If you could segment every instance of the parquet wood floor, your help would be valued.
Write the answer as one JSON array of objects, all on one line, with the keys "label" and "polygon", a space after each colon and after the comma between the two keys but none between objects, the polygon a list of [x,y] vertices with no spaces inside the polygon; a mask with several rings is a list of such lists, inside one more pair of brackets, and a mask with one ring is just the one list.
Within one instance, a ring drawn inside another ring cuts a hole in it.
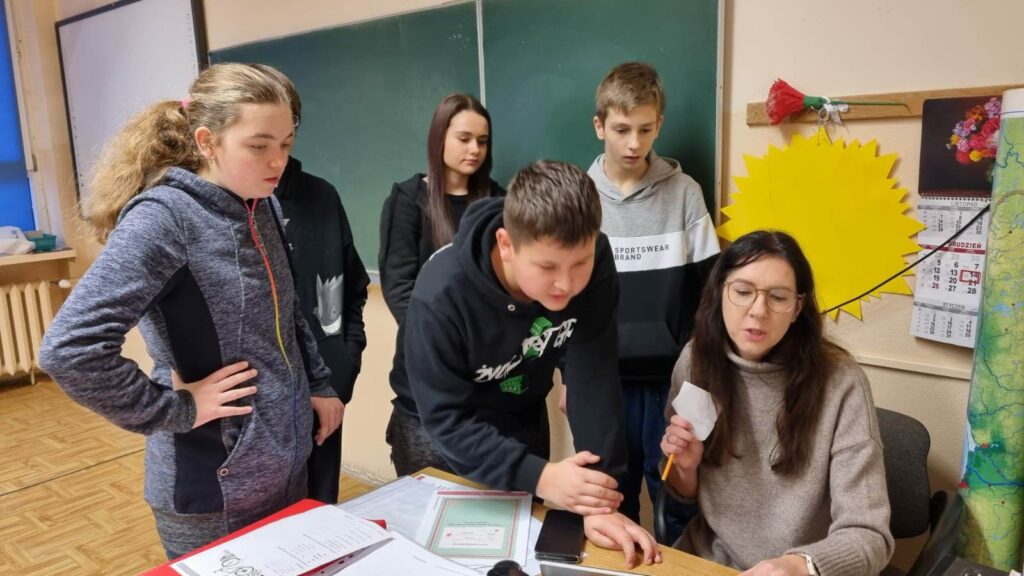
[{"label": "parquet wood floor", "polygon": [[[150,510],[142,498],[144,437],[123,431],[68,399],[52,381],[44,380],[37,386],[0,384],[0,574],[60,576],[102,574],[133,574],[166,561]],[[342,475],[342,500],[366,491],[365,485]]]},{"label": "parquet wood floor", "polygon": [[0,384],[0,453],[3,464],[0,468],[0,496],[63,476],[89,466],[137,452],[144,448],[144,437],[120,429],[69,399],[52,380],[47,379],[34,386],[23,384]]}]

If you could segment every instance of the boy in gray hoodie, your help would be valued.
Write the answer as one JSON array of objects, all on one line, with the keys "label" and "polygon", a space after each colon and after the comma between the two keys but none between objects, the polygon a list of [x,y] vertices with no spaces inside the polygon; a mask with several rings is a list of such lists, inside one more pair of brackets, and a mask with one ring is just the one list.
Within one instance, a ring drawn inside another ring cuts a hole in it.
[{"label": "boy in gray hoodie", "polygon": [[[618,312],[619,368],[623,390],[628,458],[628,469],[619,486],[624,496],[620,511],[637,521],[642,478],[646,477],[649,495],[654,499],[660,486],[661,437],[666,425],[664,416],[673,365],[689,338],[703,283],[720,250],[699,185],[681,170],[677,161],[657,156],[652,148],[664,121],[664,94],[661,80],[652,65],[631,62],[617,66],[606,75],[597,89],[594,125],[597,137],[604,142],[605,152],[596,158],[588,171],[599,192],[603,213],[602,230],[610,240],[621,288]],[[683,528],[680,518],[673,525],[673,540]]]}]

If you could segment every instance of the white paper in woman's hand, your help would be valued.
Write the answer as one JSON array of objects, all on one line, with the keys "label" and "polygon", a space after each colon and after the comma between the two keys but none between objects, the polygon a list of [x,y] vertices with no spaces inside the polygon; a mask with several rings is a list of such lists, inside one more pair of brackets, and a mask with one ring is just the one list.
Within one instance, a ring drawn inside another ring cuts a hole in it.
[{"label": "white paper in woman's hand", "polygon": [[693,432],[702,443],[710,434],[717,420],[718,414],[711,395],[706,391],[685,380],[679,393],[672,401],[673,408],[677,414],[693,424]]}]

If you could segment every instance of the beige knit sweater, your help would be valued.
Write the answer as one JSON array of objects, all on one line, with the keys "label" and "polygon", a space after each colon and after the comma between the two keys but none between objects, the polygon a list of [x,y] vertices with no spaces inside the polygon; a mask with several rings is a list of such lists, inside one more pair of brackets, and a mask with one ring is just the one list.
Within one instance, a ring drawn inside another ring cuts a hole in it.
[{"label": "beige knit sweater", "polygon": [[[851,358],[842,362],[827,386],[822,412],[813,437],[808,465],[794,476],[779,476],[770,469],[770,455],[777,442],[774,419],[783,401],[784,373],[779,365],[747,361],[729,352],[729,356],[737,368],[739,386],[735,400],[734,440],[740,459],[729,458],[720,466],[702,465],[698,472],[698,502],[700,511],[676,544],[677,548],[744,571],[760,561],[795,552],[810,554],[821,576],[833,576],[878,574],[886,565],[895,547],[889,528],[890,513],[879,433],[870,386],[864,373]],[[674,368],[670,398],[674,398],[690,373],[690,346],[686,347]],[[668,415],[675,414],[670,405]]]}]

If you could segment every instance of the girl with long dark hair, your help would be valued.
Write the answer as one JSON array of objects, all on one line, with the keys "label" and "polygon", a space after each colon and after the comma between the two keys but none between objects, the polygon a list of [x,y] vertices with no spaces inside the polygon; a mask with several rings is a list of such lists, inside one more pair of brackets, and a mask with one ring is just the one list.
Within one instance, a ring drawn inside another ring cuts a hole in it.
[{"label": "girl with long dark hair", "polygon": [[[478,100],[469,94],[450,94],[441,101],[433,115],[427,139],[427,174],[418,173],[404,182],[395,184],[383,208],[380,226],[381,244],[379,259],[380,278],[385,301],[399,326],[395,356],[395,367],[388,378],[395,392],[409,389],[402,362],[405,314],[418,272],[434,252],[451,241],[468,206],[479,199],[504,194],[504,190],[489,177],[492,165],[490,115]],[[388,427],[387,439],[392,448],[392,460],[399,475],[410,473],[404,463],[414,460],[411,455],[420,452],[420,440],[431,446],[422,431],[414,406],[405,406],[400,399],[409,394],[399,394],[394,402],[395,409]],[[443,462],[437,462],[438,467],[447,468]]]}]

